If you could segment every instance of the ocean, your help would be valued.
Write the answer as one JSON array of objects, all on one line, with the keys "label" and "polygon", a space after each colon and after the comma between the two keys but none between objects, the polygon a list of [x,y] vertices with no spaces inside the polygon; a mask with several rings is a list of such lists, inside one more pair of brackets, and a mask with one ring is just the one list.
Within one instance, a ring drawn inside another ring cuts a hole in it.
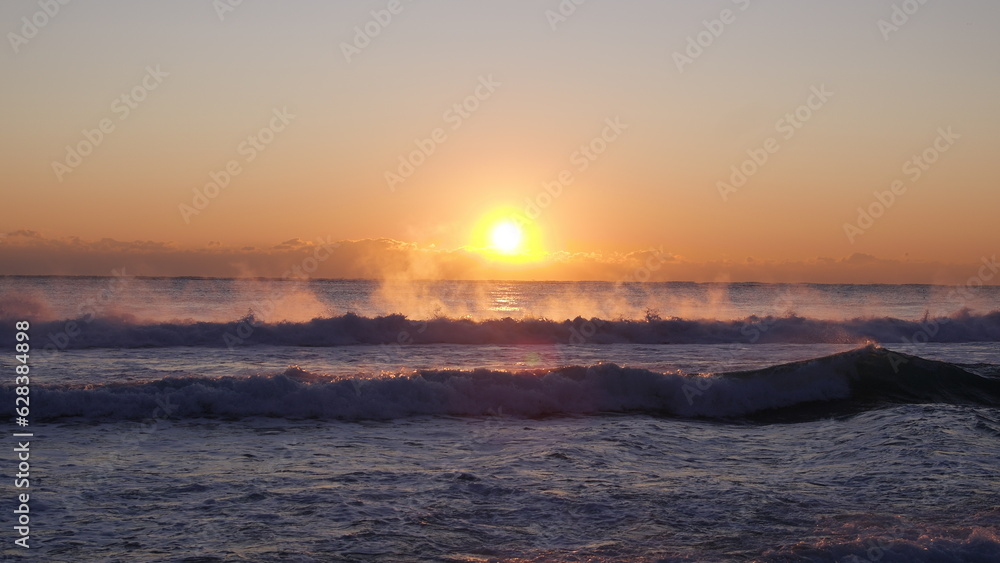
[{"label": "ocean", "polygon": [[[969,562],[1000,562],[1000,287],[652,283],[460,282],[146,278],[116,277],[0,277],[0,325],[3,419],[10,432],[3,491],[5,522],[4,560],[75,561],[308,561]],[[16,370],[18,337],[30,342],[30,403],[25,426],[18,426]],[[30,493],[29,551],[17,545],[18,494]],[[16,487],[20,441],[30,441],[30,487]]]}]

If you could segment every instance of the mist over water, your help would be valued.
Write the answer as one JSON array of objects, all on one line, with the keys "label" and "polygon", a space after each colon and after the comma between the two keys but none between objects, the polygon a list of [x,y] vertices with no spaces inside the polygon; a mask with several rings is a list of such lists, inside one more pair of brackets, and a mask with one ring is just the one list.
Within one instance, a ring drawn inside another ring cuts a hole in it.
[{"label": "mist over water", "polygon": [[947,316],[963,310],[987,314],[1000,307],[1000,286],[973,288],[920,285],[848,285],[721,283],[500,282],[448,281],[285,280],[107,277],[41,278],[0,276],[0,318],[28,314],[39,320],[75,319],[85,314],[161,322],[184,321],[224,322],[240,319],[249,312],[263,322],[298,322],[352,313],[366,317],[400,314],[416,321],[442,317],[457,319],[533,318],[559,321],[579,317],[612,320],[644,319],[650,316],[696,320],[732,320],[755,316],[795,316],[826,320],[888,317],[916,321],[926,316]]}]

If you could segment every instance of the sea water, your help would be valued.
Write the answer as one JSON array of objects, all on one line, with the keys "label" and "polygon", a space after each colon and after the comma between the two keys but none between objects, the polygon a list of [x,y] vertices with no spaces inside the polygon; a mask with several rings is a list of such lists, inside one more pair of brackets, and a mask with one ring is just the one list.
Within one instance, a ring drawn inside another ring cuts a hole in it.
[{"label": "sea water", "polygon": [[[31,556],[55,561],[1000,561],[1000,287],[635,283],[302,281],[111,278],[3,277],[0,281],[0,341],[8,343],[0,397],[11,432],[31,431]],[[14,425],[16,321],[30,321],[31,415],[27,429]],[[9,559],[25,556],[10,525],[3,555]],[[9,478],[2,487],[11,513],[19,490]]]}]

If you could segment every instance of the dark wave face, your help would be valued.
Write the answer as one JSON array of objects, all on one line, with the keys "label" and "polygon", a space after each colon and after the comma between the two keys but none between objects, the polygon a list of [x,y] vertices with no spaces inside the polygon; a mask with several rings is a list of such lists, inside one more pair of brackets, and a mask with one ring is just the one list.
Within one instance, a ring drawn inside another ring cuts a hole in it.
[{"label": "dark wave face", "polygon": [[[407,374],[365,378],[337,378],[309,373],[293,366],[278,375],[212,378],[169,378],[143,383],[119,383],[84,387],[36,385],[31,392],[38,405],[32,412],[45,420],[72,417],[99,420],[143,420],[155,413],[154,418],[184,419],[207,417],[273,417],[294,419],[381,420],[421,416],[478,416],[498,414],[529,417],[638,412],[664,416],[730,419],[748,417],[798,419],[875,409],[894,404],[943,403],[1000,406],[1000,379],[993,375],[998,366],[968,367],[901,354],[874,345],[845,353],[752,371],[717,374],[661,373],[611,364],[516,372],[497,371],[423,370]],[[0,399],[14,403],[14,388],[4,387]]]},{"label": "dark wave face", "polygon": [[[187,346],[228,347],[252,345],[313,346],[439,344],[598,344],[621,343],[654,344],[793,343],[865,344],[871,342],[904,344],[934,342],[1000,342],[1000,310],[984,315],[963,311],[953,315],[916,321],[891,318],[859,318],[847,320],[827,320],[794,316],[778,317],[751,317],[741,320],[695,320],[650,318],[643,320],[576,319],[560,321],[541,319],[502,319],[480,320],[438,318],[422,321],[411,320],[399,314],[370,318],[351,314],[302,322],[261,323],[251,316],[235,321],[223,323],[207,322],[142,323],[130,318],[103,318],[83,317],[78,319],[32,323],[36,351],[93,348],[130,348]],[[13,322],[0,321],[0,339],[12,338]]]}]

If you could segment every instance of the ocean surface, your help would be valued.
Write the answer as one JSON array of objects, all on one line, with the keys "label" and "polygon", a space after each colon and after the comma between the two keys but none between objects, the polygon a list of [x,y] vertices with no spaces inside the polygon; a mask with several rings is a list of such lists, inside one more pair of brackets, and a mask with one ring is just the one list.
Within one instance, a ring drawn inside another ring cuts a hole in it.
[{"label": "ocean surface", "polygon": [[[4,485],[4,560],[73,561],[333,561],[1000,562],[1000,287],[727,284],[153,279],[121,276],[102,278],[0,277],[0,322],[2,419],[10,432],[31,432],[31,550],[14,546],[16,443],[9,433]],[[27,428],[14,424],[17,321],[30,322],[30,414]]]}]

